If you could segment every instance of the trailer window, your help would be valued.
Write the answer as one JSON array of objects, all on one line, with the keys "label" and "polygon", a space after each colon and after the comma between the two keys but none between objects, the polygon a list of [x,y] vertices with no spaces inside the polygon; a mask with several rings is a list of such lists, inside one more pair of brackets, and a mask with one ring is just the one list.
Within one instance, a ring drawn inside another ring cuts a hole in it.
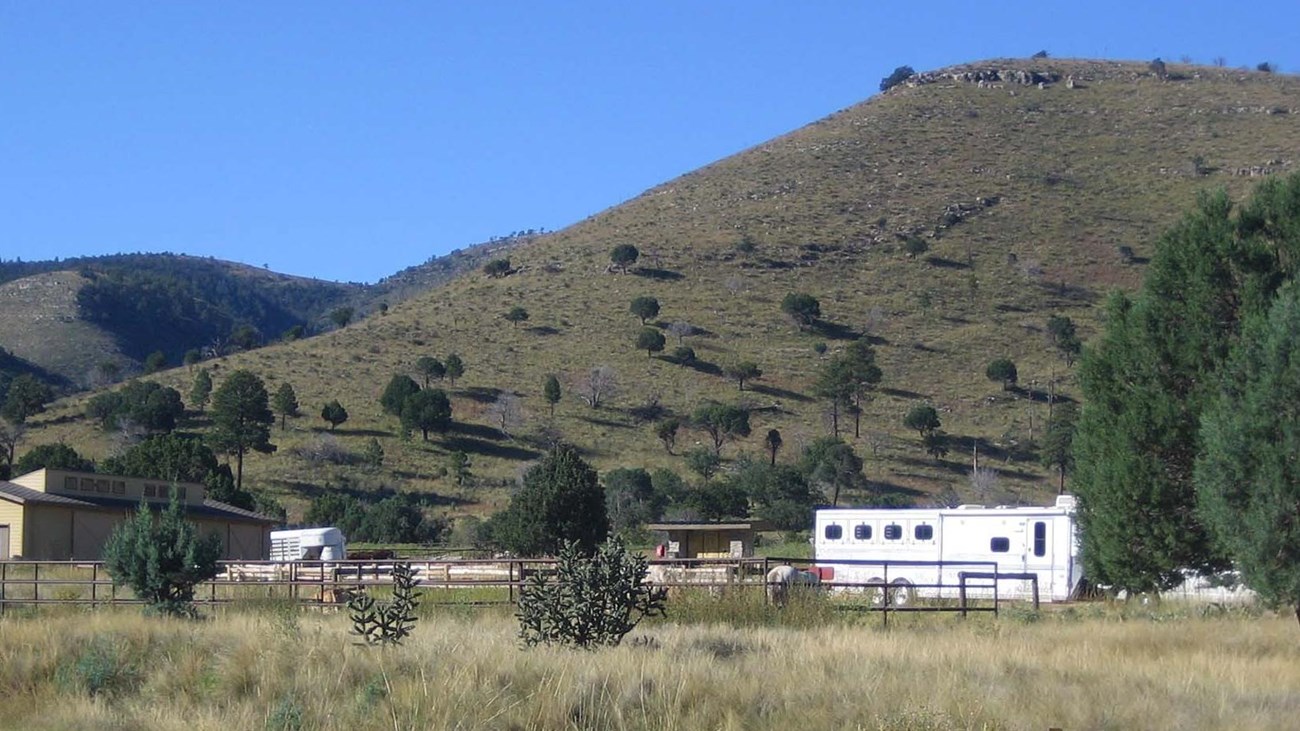
[{"label": "trailer window", "polygon": [[897,524],[890,524],[885,526],[884,531],[884,538],[887,540],[897,540],[901,539],[903,531],[901,526]]},{"label": "trailer window", "polygon": [[933,539],[933,526],[927,525],[918,525],[914,527],[914,538],[917,540],[922,540],[927,541]]},{"label": "trailer window", "polygon": [[829,540],[838,540],[842,538],[843,533],[842,526],[835,524],[830,524],[825,526],[824,531],[824,537]]},{"label": "trailer window", "polygon": [[1033,551],[1034,555],[1038,557],[1045,556],[1046,550],[1046,526],[1045,522],[1035,522],[1034,526]]},{"label": "trailer window", "polygon": [[1009,542],[1009,538],[1003,537],[993,537],[990,542],[990,551],[993,552],[1002,553],[1009,552],[1010,543]]},{"label": "trailer window", "polygon": [[854,540],[871,540],[872,534],[872,527],[867,524],[859,524],[854,527]]}]

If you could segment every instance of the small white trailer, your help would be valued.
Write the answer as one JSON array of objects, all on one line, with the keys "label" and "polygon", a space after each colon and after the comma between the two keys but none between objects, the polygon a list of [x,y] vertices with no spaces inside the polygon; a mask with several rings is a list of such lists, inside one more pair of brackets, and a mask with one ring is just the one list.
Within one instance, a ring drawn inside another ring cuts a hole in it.
[{"label": "small white trailer", "polygon": [[863,588],[872,592],[874,601],[888,600],[891,605],[904,606],[915,597],[959,598],[963,571],[968,579],[967,596],[992,596],[994,581],[988,576],[972,579],[972,575],[998,573],[997,590],[999,598],[1032,598],[1033,582],[1029,577],[1035,576],[1042,601],[1063,601],[1073,596],[1083,577],[1073,496],[1060,496],[1052,507],[990,507],[966,505],[954,508],[922,509],[880,509],[834,508],[815,511],[814,564],[824,584]]},{"label": "small white trailer", "polygon": [[330,561],[346,559],[346,550],[345,537],[339,529],[334,527],[322,527],[272,531],[270,535],[271,545],[270,560],[275,561],[310,561],[317,560]]}]

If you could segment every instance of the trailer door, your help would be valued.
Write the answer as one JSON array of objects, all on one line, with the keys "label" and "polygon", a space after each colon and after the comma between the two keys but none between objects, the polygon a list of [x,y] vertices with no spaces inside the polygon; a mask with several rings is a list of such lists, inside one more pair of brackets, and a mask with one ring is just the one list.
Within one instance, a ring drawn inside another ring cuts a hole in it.
[{"label": "trailer door", "polygon": [[1038,574],[1040,596],[1051,597],[1055,595],[1054,586],[1056,579],[1053,562],[1052,521],[1045,517],[1034,517],[1026,521],[1025,560],[1025,570]]}]

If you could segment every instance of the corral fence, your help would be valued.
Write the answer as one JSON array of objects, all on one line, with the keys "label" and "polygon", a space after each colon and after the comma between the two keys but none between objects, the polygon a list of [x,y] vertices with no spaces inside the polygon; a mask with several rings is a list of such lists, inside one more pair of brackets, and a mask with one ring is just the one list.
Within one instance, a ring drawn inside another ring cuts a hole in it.
[{"label": "corral fence", "polygon": [[[425,592],[424,604],[471,606],[508,605],[516,603],[521,589],[532,575],[555,571],[552,559],[451,559],[308,561],[286,562],[258,561],[220,562],[217,577],[196,587],[196,603],[211,605],[281,601],[320,606],[336,605],[356,590],[384,591],[391,585],[394,563],[409,564]],[[886,624],[890,613],[923,612],[996,612],[1004,600],[997,589],[1001,581],[1033,579],[1034,604],[1037,608],[1037,583],[1034,575],[998,573],[996,563],[882,562],[836,562],[869,564],[878,568],[884,582],[851,583],[831,581],[820,585],[843,597],[835,606],[850,611],[880,612]],[[0,560],[0,614],[15,607],[54,605],[104,606],[140,603],[129,589],[111,579],[102,562]],[[764,558],[651,559],[647,578],[652,584],[672,591],[699,589],[718,594],[736,591],[758,591],[767,602],[771,588],[765,579],[772,568],[785,564],[808,570],[810,559],[768,557]],[[891,572],[920,565],[933,566],[939,579],[935,584],[910,583],[915,595],[900,603],[898,593],[889,591]]]}]

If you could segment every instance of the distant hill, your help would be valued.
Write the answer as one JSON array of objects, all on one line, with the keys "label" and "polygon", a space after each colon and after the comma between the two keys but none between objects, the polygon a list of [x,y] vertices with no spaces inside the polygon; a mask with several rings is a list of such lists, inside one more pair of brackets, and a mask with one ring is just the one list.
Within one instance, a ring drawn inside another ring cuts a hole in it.
[{"label": "distant hill", "polygon": [[[1049,343],[1045,325],[1051,315],[1073,318],[1084,340],[1098,332],[1099,304],[1110,289],[1136,287],[1156,238],[1208,188],[1223,187],[1238,198],[1264,177],[1300,170],[1300,80],[1290,76],[1170,64],[1159,77],[1147,64],[1046,59],[986,61],[918,75],[893,90],[652,189],[632,200],[508,251],[513,274],[493,279],[468,266],[454,279],[338,331],[212,361],[217,380],[234,368],[252,368],[274,385],[291,382],[307,415],[275,431],[276,454],[251,456],[245,471],[253,484],[280,493],[294,513],[325,489],[374,490],[384,487],[438,493],[468,512],[501,503],[518,471],[556,437],[576,443],[601,470],[622,466],[664,467],[686,474],[680,452],[708,438],[686,429],[671,456],[655,436],[649,420],[664,414],[687,415],[706,398],[742,403],[750,409],[753,435],[723,448],[725,458],[761,454],[763,434],[776,427],[784,437],[783,461],[829,429],[826,403],[812,389],[823,360],[857,336],[872,338],[885,379],[865,408],[859,437],[847,432],[876,491],[916,501],[1014,502],[1047,500],[1055,485],[1035,449],[1052,398],[1076,399],[1072,368]],[[461,354],[468,370],[452,391],[456,430],[432,441],[403,440],[376,401],[393,373],[415,374],[417,357]],[[38,418],[27,445],[63,438],[94,457],[110,451],[112,441],[79,417],[82,401],[73,398]],[[698,359],[689,366],[635,348],[641,322],[627,311],[633,297],[656,296],[662,309],[649,323],[668,334],[668,352],[680,344],[674,322],[693,326],[680,340]],[[925,402],[938,409],[949,452],[940,460],[901,421],[908,409]],[[821,303],[821,323],[802,331],[781,315],[781,300],[793,291],[814,295]],[[578,399],[594,366],[606,366],[618,383],[597,410]],[[984,376],[987,363],[1003,356],[1018,364],[1019,386],[1007,391]],[[443,475],[451,450],[466,451],[477,479],[462,488]],[[739,359],[757,362],[764,375],[741,391],[720,374]],[[330,437],[314,414],[336,397],[351,417]],[[552,421],[541,390],[548,373],[560,376],[565,392]],[[383,445],[384,468],[373,472],[353,459],[373,437]],[[625,275],[609,265],[616,244],[635,244],[641,256]],[[194,374],[177,369],[156,377],[186,392]],[[997,481],[973,485],[968,476],[976,455]],[[520,416],[493,406],[503,391],[519,395]],[[528,310],[528,320],[513,326],[502,315],[516,304]]]}]

